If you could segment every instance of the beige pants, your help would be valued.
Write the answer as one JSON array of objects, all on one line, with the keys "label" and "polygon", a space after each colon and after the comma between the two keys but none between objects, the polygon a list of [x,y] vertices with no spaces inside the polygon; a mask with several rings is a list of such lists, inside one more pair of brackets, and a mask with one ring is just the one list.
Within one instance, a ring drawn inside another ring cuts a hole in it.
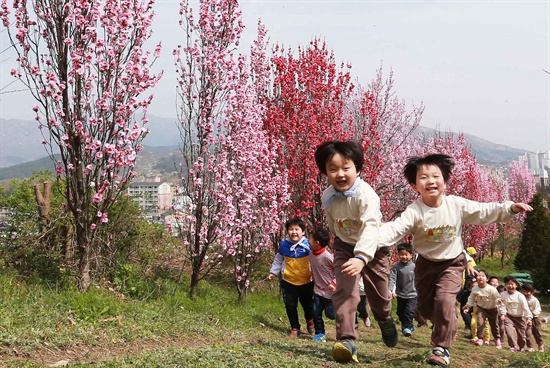
[{"label": "beige pants", "polygon": [[378,322],[383,322],[391,319],[391,297],[388,288],[388,282],[390,271],[390,249],[386,247],[379,249],[375,254],[374,259],[364,267],[361,274],[355,277],[351,277],[343,274],[341,270],[341,266],[350,259],[354,257],[354,245],[342,241],[338,238],[335,238],[334,245],[334,262],[336,283],[337,287],[332,297],[335,312],[336,338],[338,340],[349,339],[356,340],[355,322],[357,307],[360,299],[358,287],[359,277],[363,276],[365,293],[368,301],[371,307],[372,314]]}]

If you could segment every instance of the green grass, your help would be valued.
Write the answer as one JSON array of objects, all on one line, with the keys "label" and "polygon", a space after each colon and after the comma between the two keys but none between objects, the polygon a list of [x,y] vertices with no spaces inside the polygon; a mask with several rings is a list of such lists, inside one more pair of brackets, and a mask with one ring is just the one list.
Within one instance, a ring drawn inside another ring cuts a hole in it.
[{"label": "green grass", "polygon": [[[154,298],[141,298],[131,299],[107,288],[93,289],[84,295],[73,289],[52,288],[42,284],[28,282],[9,272],[1,272],[0,277],[0,366],[8,368],[23,367],[47,367],[54,363],[67,361],[69,367],[341,367],[331,359],[331,348],[334,341],[334,322],[327,321],[328,343],[313,343],[310,335],[305,334],[299,339],[288,339],[288,321],[276,283],[260,283],[244,305],[238,302],[236,292],[222,282],[214,284],[202,282],[195,298],[190,300],[185,283],[179,284],[169,280],[157,280],[164,291]],[[382,342],[375,322],[371,328],[360,328],[357,342],[359,366],[372,367],[412,367],[427,366],[426,359],[430,351],[430,329],[419,328],[411,338],[401,337],[396,348],[386,348]],[[452,367],[544,367],[550,365],[550,353],[513,354],[507,351],[498,351],[493,347],[475,347],[468,343],[461,328],[458,338],[452,350]],[[545,339],[550,342],[549,325],[544,325]],[[545,304],[545,314],[550,311]]]}]

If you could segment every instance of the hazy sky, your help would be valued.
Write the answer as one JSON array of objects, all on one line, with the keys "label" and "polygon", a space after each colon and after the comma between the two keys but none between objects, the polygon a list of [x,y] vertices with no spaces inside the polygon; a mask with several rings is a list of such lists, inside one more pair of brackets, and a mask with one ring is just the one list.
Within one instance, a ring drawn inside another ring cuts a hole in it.
[{"label": "hazy sky", "polygon": [[[279,43],[296,50],[298,46],[306,46],[313,37],[321,37],[334,52],[336,60],[352,63],[352,77],[366,86],[374,76],[381,64],[386,76],[391,68],[394,72],[395,92],[410,108],[423,102],[425,110],[421,125],[429,127],[473,134],[494,142],[534,151],[550,149],[550,75],[542,70],[550,71],[550,1],[321,1],[261,1],[243,0],[241,6],[245,27],[242,44],[249,44],[255,36],[258,18],[265,24],[272,44]],[[183,35],[178,25],[179,1],[157,0],[155,9],[157,13],[152,41],[163,40],[163,55],[156,66],[165,70],[165,76],[154,92],[156,97],[149,111],[153,114],[164,117],[175,117],[175,80],[172,52]],[[30,107],[34,104],[31,100],[23,106],[24,96],[20,93],[0,95],[0,118],[34,118]],[[3,53],[0,80],[2,86],[11,80],[9,72],[15,61]],[[8,47],[2,32],[2,49]]]}]

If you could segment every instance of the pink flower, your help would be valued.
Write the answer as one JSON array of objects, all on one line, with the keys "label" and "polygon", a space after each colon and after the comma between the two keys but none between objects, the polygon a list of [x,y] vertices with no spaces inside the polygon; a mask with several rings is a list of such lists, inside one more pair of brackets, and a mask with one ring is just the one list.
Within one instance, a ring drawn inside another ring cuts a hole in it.
[{"label": "pink flower", "polygon": [[[96,193],[93,198],[93,202],[96,203],[98,203],[102,201],[103,199],[103,197],[101,193]],[[98,212],[98,217],[100,217],[100,212]]]}]

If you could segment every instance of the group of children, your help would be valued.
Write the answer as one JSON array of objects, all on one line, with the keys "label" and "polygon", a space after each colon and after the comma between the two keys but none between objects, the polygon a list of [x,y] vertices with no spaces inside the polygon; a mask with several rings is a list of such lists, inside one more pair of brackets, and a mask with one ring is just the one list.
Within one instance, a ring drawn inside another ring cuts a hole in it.
[{"label": "group of children", "polygon": [[477,322],[477,329],[472,331],[472,343],[478,346],[489,345],[489,332],[486,328],[486,321],[490,327],[490,332],[494,338],[494,343],[497,349],[503,348],[501,341],[505,335],[511,351],[535,351],[531,336],[533,336],[540,352],[544,352],[544,343],[542,337],[540,316],[541,310],[540,301],[533,295],[534,291],[532,284],[526,283],[520,286],[519,282],[512,276],[505,276],[504,281],[504,286],[499,284],[498,278],[489,276],[485,270],[479,270],[467,302],[463,308],[464,314],[472,307],[476,307],[474,311]]},{"label": "group of children", "polygon": [[[356,334],[355,325],[357,306],[360,300],[358,282],[361,277],[374,319],[378,322],[385,345],[391,348],[397,344],[398,334],[391,312],[392,297],[397,297],[398,315],[402,324],[402,333],[408,337],[414,330],[411,319],[417,312],[419,319],[432,321],[432,353],[428,360],[429,364],[447,367],[450,363],[450,350],[457,331],[456,296],[461,287],[463,269],[470,274],[477,273],[467,262],[461,236],[463,224],[483,225],[507,220],[517,213],[533,210],[529,205],[522,203],[482,203],[444,194],[454,163],[450,156],[439,154],[410,158],[404,169],[404,176],[420,197],[392,222],[382,223],[379,198],[371,186],[359,177],[364,163],[363,150],[359,143],[352,141],[329,141],[320,145],[315,152],[315,161],[320,172],[326,176],[330,185],[323,193],[321,198],[328,226],[333,238],[333,254],[327,249],[318,249],[310,244],[327,240],[312,234],[309,242],[305,237],[305,228],[287,221],[287,239],[281,243],[269,276],[270,280],[282,272],[281,288],[293,336],[298,336],[300,329],[296,308],[299,299],[304,309],[309,332],[325,333],[315,328],[323,309],[328,318],[335,317],[336,341],[332,349],[332,357],[338,362],[358,361],[355,344]],[[405,266],[390,267],[390,246],[400,241],[407,234],[412,234],[414,248],[417,255],[416,261],[412,263],[412,247],[400,244],[398,248],[400,261]],[[331,268],[326,261],[333,258],[334,278],[324,273]],[[297,269],[311,260],[312,267]],[[401,290],[402,279],[408,286]]]}]

